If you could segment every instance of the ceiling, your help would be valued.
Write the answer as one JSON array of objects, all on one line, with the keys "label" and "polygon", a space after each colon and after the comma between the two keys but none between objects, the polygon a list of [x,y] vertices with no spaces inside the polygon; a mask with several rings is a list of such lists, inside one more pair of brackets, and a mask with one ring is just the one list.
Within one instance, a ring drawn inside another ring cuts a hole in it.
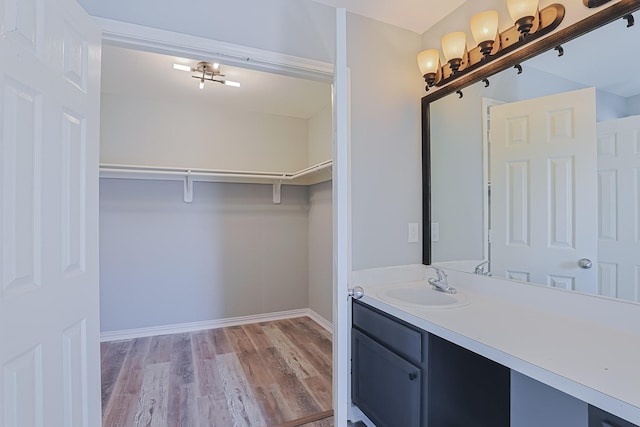
[{"label": "ceiling", "polygon": [[102,93],[152,99],[172,100],[178,104],[184,103],[201,105],[205,108],[219,108],[234,109],[306,119],[310,118],[331,103],[331,92],[329,83],[308,80],[246,69],[221,65],[220,71],[229,80],[240,82],[242,87],[236,88],[212,82],[205,82],[205,89],[199,90],[199,80],[191,77],[192,73],[172,69],[174,63],[189,65],[195,67],[199,61],[118,47],[104,43],[102,55]]},{"label": "ceiling", "polygon": [[[155,99],[170,99],[178,103],[194,103],[207,108],[231,108],[308,119],[331,103],[330,85],[325,82],[314,81],[223,65],[220,69],[227,79],[241,82],[241,88],[230,87],[207,81],[203,90],[198,89],[198,80],[191,77],[189,72],[173,70],[173,63],[186,64],[194,67],[198,61],[153,53],[127,49],[105,44],[103,50],[102,91],[106,93]],[[564,45],[565,55],[559,59],[555,51],[547,52],[526,62],[528,66],[568,78],[588,86],[596,86],[603,90],[625,97],[640,94],[640,80],[630,77],[640,66],[640,55],[626,55],[623,62],[616,44],[628,52],[640,52],[640,24],[627,29],[625,21],[620,20]],[[402,8],[399,3],[386,0],[314,0],[331,6],[346,7],[352,12],[419,32],[423,31],[465,1],[402,0]],[[604,71],[593,64],[601,64],[609,69]],[[606,75],[606,86],[602,83]]]},{"label": "ceiling", "polygon": [[[240,82],[241,88],[230,87],[212,82],[206,82],[203,90],[198,89],[198,80],[190,77],[190,73],[173,69],[173,63],[185,64],[194,67],[198,61],[153,53],[128,49],[105,44],[103,48],[102,93],[150,99],[170,99],[177,103],[201,104],[204,108],[231,108],[308,119],[331,103],[330,84],[224,65],[221,65],[221,73],[229,80]],[[386,0],[313,0],[334,7],[344,7],[351,12],[358,14],[421,34],[464,2],[465,0],[436,1],[432,0],[405,0],[393,2]]]},{"label": "ceiling", "polygon": [[419,34],[423,33],[458,7],[463,4],[466,0],[398,0],[393,1],[385,0],[314,0],[314,1],[335,7],[345,8],[350,12],[364,16],[399,27],[411,30]]}]

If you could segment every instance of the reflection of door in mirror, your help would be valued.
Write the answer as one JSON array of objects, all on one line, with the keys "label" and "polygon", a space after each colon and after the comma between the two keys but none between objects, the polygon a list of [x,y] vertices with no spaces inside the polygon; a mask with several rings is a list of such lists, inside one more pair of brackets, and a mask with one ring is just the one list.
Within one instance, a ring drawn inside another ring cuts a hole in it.
[{"label": "reflection of door in mirror", "polygon": [[491,271],[496,276],[544,284],[555,287],[586,292],[597,292],[596,268],[580,268],[579,259],[586,258],[597,264],[597,237],[595,233],[597,221],[596,139],[596,117],[595,88],[581,90],[496,106],[491,109],[490,162],[491,200]]},{"label": "reflection of door in mirror", "polygon": [[599,281],[598,292],[603,295],[637,301],[640,300],[638,284],[640,277],[640,233],[639,223],[640,159],[640,116],[633,116],[597,123],[598,141],[598,189],[599,207],[598,230],[598,277]]}]

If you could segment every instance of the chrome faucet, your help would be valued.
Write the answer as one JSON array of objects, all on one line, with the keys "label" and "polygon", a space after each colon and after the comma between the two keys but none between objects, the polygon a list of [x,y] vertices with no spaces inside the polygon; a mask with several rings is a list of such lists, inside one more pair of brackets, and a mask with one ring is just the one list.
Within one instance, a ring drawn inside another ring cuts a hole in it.
[{"label": "chrome faucet", "polygon": [[439,268],[434,266],[429,266],[436,271],[437,279],[431,278],[428,279],[428,283],[433,286],[433,288],[439,291],[451,294],[456,294],[456,289],[450,286],[447,282],[447,276],[445,272]]},{"label": "chrome faucet", "polygon": [[486,276],[491,276],[491,274],[489,270],[490,266],[490,261],[488,260],[477,265],[474,270],[474,274]]}]

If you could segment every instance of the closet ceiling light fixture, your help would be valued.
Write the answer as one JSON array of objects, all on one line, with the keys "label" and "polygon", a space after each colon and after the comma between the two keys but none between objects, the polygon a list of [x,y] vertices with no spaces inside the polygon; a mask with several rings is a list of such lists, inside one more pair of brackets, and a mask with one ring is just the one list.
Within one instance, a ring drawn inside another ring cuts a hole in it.
[{"label": "closet ceiling light fixture", "polygon": [[199,62],[194,68],[187,65],[179,64],[174,64],[173,68],[177,70],[198,73],[191,77],[199,80],[199,88],[203,90],[206,81],[211,81],[234,87],[240,87],[240,83],[233,81],[224,79],[225,75],[220,73],[220,63]]},{"label": "closet ceiling light fixture", "polygon": [[563,5],[556,3],[538,10],[538,0],[506,0],[506,5],[514,25],[499,33],[499,13],[493,10],[480,13],[474,16],[470,21],[471,32],[475,41],[475,47],[468,49],[466,31],[452,32],[441,38],[442,50],[445,61],[440,65],[440,52],[436,49],[428,49],[419,53],[417,58],[420,71],[427,84],[425,89],[428,91],[431,86],[442,86],[458,78],[467,73],[485,65],[494,60],[558,28],[565,15],[565,9]]}]

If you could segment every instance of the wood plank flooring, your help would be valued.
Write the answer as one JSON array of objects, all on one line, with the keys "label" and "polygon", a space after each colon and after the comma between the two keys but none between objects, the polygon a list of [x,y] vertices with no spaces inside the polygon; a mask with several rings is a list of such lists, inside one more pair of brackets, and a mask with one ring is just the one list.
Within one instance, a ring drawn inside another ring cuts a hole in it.
[{"label": "wood plank flooring", "polygon": [[[101,343],[103,427],[156,426],[205,427],[265,427],[290,426],[292,421],[330,410],[332,406],[332,349],[331,334],[307,317],[194,332]],[[305,427],[333,427],[333,417],[301,425]]]}]

